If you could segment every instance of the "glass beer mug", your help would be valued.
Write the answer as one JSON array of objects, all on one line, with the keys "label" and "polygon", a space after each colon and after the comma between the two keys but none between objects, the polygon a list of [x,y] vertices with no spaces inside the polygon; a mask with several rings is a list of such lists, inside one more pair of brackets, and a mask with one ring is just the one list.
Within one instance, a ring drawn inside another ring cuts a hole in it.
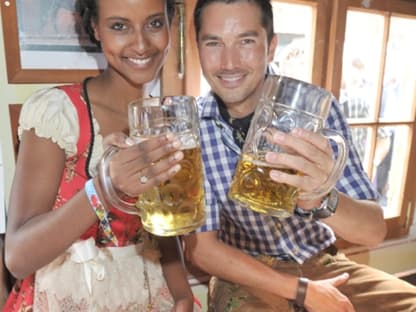
[{"label": "glass beer mug", "polygon": [[184,157],[180,162],[181,170],[168,180],[139,195],[136,203],[125,200],[119,196],[112,186],[109,171],[108,160],[119,150],[113,146],[106,150],[100,164],[100,181],[109,200],[112,205],[127,213],[140,215],[144,229],[158,236],[170,236],[181,235],[192,231],[201,226],[205,221],[205,200],[204,196],[202,158],[201,158],[198,114],[195,99],[190,96],[170,96],[163,98],[161,104],[159,98],[151,98],[135,101],[129,104],[128,111],[130,137],[138,143],[153,136],[158,136],[169,132],[175,134],[181,142],[181,147]]},{"label": "glass beer mug", "polygon": [[[323,127],[331,106],[332,94],[326,90],[305,82],[283,76],[271,75],[266,78],[259,103],[254,114],[232,183],[229,194],[230,198],[243,205],[257,212],[278,217],[287,217],[292,214],[298,199],[310,199],[317,198],[328,192],[336,183],[344,169],[348,151],[344,138],[338,132]],[[264,160],[266,153],[270,151],[284,153],[293,153],[271,141],[274,132],[279,131],[288,133],[295,128],[302,128],[320,133],[335,143],[337,158],[331,175],[328,179],[320,188],[309,193],[305,193],[290,185],[273,181],[269,175],[271,170],[275,169],[293,174],[303,174],[290,168],[274,167]]]}]

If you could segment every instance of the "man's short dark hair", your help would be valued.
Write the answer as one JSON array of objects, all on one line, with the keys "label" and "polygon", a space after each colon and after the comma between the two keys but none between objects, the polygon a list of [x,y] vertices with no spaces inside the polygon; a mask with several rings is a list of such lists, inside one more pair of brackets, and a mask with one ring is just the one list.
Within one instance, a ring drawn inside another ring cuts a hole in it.
[{"label": "man's short dark hair", "polygon": [[198,0],[195,7],[194,14],[194,23],[196,34],[197,39],[198,39],[201,27],[201,16],[204,9],[207,5],[214,3],[222,3],[229,4],[241,2],[253,3],[261,10],[262,20],[261,22],[263,27],[267,33],[268,42],[270,43],[274,35],[273,16],[273,11],[272,6],[269,0]]}]

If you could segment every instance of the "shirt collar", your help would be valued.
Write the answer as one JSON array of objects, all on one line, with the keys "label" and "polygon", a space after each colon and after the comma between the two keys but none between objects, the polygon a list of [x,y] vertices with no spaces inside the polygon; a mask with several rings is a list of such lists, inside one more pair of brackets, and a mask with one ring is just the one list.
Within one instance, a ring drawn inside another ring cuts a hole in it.
[{"label": "shirt collar", "polygon": [[220,114],[217,102],[215,97],[211,90],[208,94],[199,98],[200,106],[200,115],[202,119],[216,119],[220,118]]}]

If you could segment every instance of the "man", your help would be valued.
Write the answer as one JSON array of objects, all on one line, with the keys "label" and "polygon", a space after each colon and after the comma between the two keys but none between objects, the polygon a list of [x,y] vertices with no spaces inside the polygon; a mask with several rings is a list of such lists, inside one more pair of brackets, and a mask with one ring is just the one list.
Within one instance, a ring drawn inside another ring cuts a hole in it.
[{"label": "man", "polygon": [[[197,266],[215,277],[210,284],[209,311],[289,311],[302,306],[308,311],[330,312],[343,311],[416,311],[416,292],[414,287],[384,273],[349,261],[344,255],[334,253],[331,247],[336,235],[353,243],[371,246],[383,241],[386,231],[382,210],[374,201],[377,196],[364,172],[354,149],[350,153],[345,173],[328,197],[312,201],[298,201],[297,207],[313,213],[313,217],[307,217],[298,212],[289,218],[280,219],[258,214],[231,201],[227,195],[245,136],[253,112],[257,104],[257,93],[263,83],[268,64],[272,60],[277,41],[273,28],[273,16],[269,0],[197,0],[194,18],[202,70],[212,89],[212,93],[199,101],[201,118],[201,137],[204,163],[205,167],[207,222],[198,233],[185,236],[187,258]],[[273,170],[270,175],[273,180],[294,185],[304,190],[316,189],[328,177],[333,165],[331,148],[326,139],[317,134],[299,130],[291,133],[273,136],[276,142],[298,151],[299,157],[283,157],[278,154],[268,153],[266,160],[277,165],[281,164],[303,171],[303,175],[296,176]],[[337,105],[333,103],[326,127],[339,130],[351,141],[351,135]]]}]

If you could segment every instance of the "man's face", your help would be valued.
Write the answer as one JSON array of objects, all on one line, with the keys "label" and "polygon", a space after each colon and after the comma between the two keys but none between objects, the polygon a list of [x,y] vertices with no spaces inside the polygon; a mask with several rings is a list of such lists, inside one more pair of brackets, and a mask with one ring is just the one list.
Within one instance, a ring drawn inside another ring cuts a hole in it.
[{"label": "man's face", "polygon": [[203,72],[213,91],[223,100],[233,117],[241,117],[252,112],[257,104],[256,93],[263,81],[268,63],[273,59],[277,39],[274,38],[269,46],[267,39],[267,34],[261,23],[261,11],[256,5],[244,1],[230,4],[214,3],[210,4],[203,9],[201,16],[201,27],[198,40],[199,53]]}]

